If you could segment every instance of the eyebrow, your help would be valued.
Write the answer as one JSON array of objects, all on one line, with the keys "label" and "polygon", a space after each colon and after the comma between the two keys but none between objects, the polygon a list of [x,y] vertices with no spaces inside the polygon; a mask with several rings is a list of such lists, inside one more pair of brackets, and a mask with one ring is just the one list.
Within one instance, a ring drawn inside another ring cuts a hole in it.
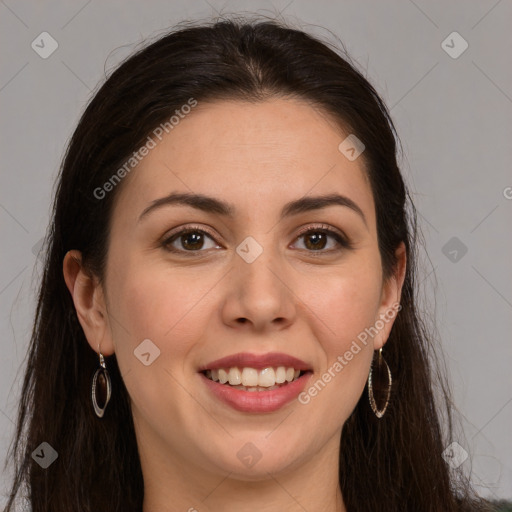
[{"label": "eyebrow", "polygon": [[[144,210],[139,217],[139,221],[141,220],[151,212],[162,207],[171,205],[190,206],[203,212],[217,214],[223,216],[232,218],[236,210],[234,206],[219,199],[201,194],[191,193],[171,193],[171,194],[153,201]],[[286,203],[283,207],[280,216],[280,220],[302,213],[321,209],[335,205],[347,207],[357,213],[362,219],[367,227],[367,220],[361,208],[351,199],[345,196],[338,194],[329,194],[331,195],[313,196],[308,196]]]}]

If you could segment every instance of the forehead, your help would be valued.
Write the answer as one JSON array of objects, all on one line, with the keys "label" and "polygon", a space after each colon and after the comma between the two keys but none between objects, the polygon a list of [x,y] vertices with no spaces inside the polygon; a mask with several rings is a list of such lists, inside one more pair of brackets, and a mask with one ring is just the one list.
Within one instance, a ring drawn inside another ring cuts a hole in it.
[{"label": "forehead", "polygon": [[122,202],[125,208],[142,211],[149,202],[175,191],[200,193],[223,198],[230,203],[256,206],[262,202],[269,206],[275,203],[279,207],[286,202],[308,194],[317,195],[337,192],[348,196],[360,205],[371,220],[373,201],[362,158],[350,161],[337,148],[347,135],[333,120],[304,101],[293,99],[273,99],[255,103],[236,101],[222,101],[199,104],[166,134],[156,144],[123,182]]}]

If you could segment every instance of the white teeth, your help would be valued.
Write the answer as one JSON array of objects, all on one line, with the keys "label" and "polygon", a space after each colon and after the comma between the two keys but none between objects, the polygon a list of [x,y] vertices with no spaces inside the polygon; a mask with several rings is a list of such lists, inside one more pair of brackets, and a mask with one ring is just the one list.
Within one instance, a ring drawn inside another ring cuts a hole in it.
[{"label": "white teeth", "polygon": [[279,385],[296,380],[300,374],[300,370],[297,370],[292,367],[287,367],[282,366],[275,368],[269,367],[259,370],[254,368],[246,367],[240,369],[237,367],[213,369],[205,372],[206,376],[212,380],[217,381],[223,384],[229,383],[233,387],[250,391],[260,391],[264,389],[276,389]]},{"label": "white teeth", "polygon": [[241,373],[238,368],[234,367],[229,370],[229,384],[233,386],[236,385],[240,385],[242,381]]},{"label": "white teeth", "polygon": [[228,374],[224,369],[219,369],[218,372],[218,377],[219,381],[221,384],[225,384],[228,380],[229,379]]},{"label": "white teeth", "polygon": [[277,368],[276,375],[276,383],[282,384],[283,383],[286,381],[286,368],[282,366],[281,366]]},{"label": "white teeth", "polygon": [[247,368],[243,368],[242,375],[242,385],[244,386],[248,386],[253,387],[258,385],[259,378],[258,377],[258,371],[253,368],[249,368],[245,367]]},{"label": "white teeth", "polygon": [[270,387],[274,385],[275,385],[275,373],[273,368],[271,367],[267,367],[269,368],[265,368],[259,372],[258,381],[258,385],[261,387]]}]

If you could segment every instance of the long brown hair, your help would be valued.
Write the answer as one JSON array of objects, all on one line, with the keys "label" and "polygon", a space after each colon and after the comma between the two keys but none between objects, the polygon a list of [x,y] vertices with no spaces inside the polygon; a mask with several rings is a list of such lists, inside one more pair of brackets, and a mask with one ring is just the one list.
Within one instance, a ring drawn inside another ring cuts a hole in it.
[{"label": "long brown hair", "polygon": [[[397,163],[398,138],[385,104],[345,53],[344,57],[319,39],[281,22],[229,19],[175,28],[123,62],[97,91],[84,112],[68,146],[57,183],[52,220],[46,239],[46,257],[19,408],[16,437],[10,451],[16,471],[6,512],[12,511],[15,498],[25,487],[33,512],[140,512],[143,500],[143,481],[129,399],[114,356],[107,359],[115,395],[101,420],[95,416],[90,400],[91,377],[98,364],[97,354],[91,349],[82,330],[63,277],[62,262],[67,250],[80,249],[85,267],[103,282],[110,220],[122,183],[100,199],[95,193],[146,140],[149,134],[192,97],[198,101],[230,99],[258,102],[275,96],[302,98],[337,121],[342,128],[356,135],[365,145],[364,157],[376,208],[379,247],[385,278],[395,270],[395,250],[403,240],[407,253],[407,268],[399,312],[384,350],[393,378],[391,401],[385,416],[378,421],[369,407],[366,389],[342,431],[339,459],[339,483],[348,511],[439,511],[486,510],[484,503],[474,497],[461,475],[455,479],[441,454],[451,439],[451,413],[446,385],[441,382],[441,404],[434,400],[434,371],[431,367],[432,339],[418,312],[416,290],[418,232],[415,210]],[[35,463],[30,454],[44,441],[58,451],[58,459],[46,470]]]}]

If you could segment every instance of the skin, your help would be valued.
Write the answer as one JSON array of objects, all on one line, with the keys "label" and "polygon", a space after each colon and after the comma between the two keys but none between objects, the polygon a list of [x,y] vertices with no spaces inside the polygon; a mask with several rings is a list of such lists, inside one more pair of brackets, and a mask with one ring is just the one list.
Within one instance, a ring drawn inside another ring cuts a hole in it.
[{"label": "skin", "polygon": [[[397,249],[397,273],[384,283],[377,241],[375,207],[362,156],[350,162],[337,148],[346,135],[333,122],[303,101],[279,98],[255,104],[233,101],[200,104],[160,142],[124,180],[113,214],[104,287],[82,267],[79,251],[69,251],[62,266],[81,324],[92,349],[109,356],[115,352],[131,401],[145,485],[144,512],[189,511],[345,511],[338,480],[338,458],[341,430],[364,390],[374,350],[384,346],[394,321],[390,320],[307,405],[295,400],[273,413],[258,414],[237,412],[212,396],[197,372],[200,365],[237,352],[288,352],[313,366],[312,384],[326,372],[365,328],[370,327],[400,299],[406,263],[403,244]],[[137,220],[149,203],[172,192],[202,193],[232,203],[237,212],[231,219],[185,206],[165,206]],[[337,193],[348,196],[362,209],[367,223],[352,209],[336,205],[278,220],[283,204],[307,196]],[[170,253],[160,244],[173,230],[193,223],[213,232],[214,240],[206,236],[190,250],[191,238],[177,236],[171,245],[184,255]],[[354,247],[343,248],[330,236],[323,245],[310,236],[297,237],[299,228],[321,224],[343,231]],[[250,265],[236,253],[236,247],[250,235],[264,248],[262,254]],[[135,348],[148,337],[160,349],[160,356],[146,367],[134,355]],[[236,453],[249,441],[261,452],[261,459],[250,468],[241,463]]]}]

